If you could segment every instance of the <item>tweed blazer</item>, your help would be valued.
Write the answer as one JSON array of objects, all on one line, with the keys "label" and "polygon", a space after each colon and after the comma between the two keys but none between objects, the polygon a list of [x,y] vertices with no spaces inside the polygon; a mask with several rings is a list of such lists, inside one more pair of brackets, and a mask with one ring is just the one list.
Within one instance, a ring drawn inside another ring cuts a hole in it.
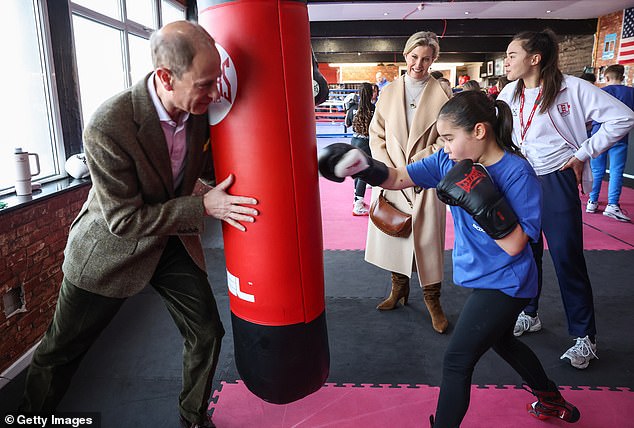
[{"label": "tweed blazer", "polygon": [[[422,190],[419,194],[412,189],[405,189],[404,193],[413,204],[411,208],[402,191],[385,191],[385,197],[400,210],[412,214],[412,232],[408,238],[391,237],[385,234],[369,222],[367,235],[365,260],[387,270],[411,276],[414,263],[422,286],[441,282],[443,277],[443,266],[446,210],[444,205],[436,198],[435,189]],[[440,109],[449,98],[438,81],[430,77],[423,91],[420,103],[409,130],[407,128],[404,77],[402,76],[382,89],[370,127],[370,146],[372,157],[379,160],[392,167],[401,167],[431,155],[442,148],[436,128],[436,119]],[[372,192],[372,201],[376,199],[381,189],[375,186]]]},{"label": "tweed blazer", "polygon": [[103,103],[84,130],[84,148],[91,176],[92,186],[86,201],[71,226],[62,269],[66,278],[77,287],[108,297],[126,298],[142,290],[149,283],[170,236],[178,236],[194,261],[204,271],[205,263],[200,237],[204,227],[204,209],[202,197],[191,195],[198,178],[213,180],[213,166],[209,141],[209,128],[207,115],[191,115],[187,122],[187,151],[182,182],[179,189],[174,189],[170,158],[164,134],[156,111],[147,88],[148,75],[137,84]]}]

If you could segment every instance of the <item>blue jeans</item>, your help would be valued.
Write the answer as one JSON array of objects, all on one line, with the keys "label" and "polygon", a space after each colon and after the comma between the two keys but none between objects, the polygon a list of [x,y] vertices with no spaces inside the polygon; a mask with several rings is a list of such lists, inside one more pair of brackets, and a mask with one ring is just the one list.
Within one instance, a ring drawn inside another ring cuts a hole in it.
[{"label": "blue jeans", "polygon": [[591,160],[591,166],[593,177],[593,186],[589,198],[592,201],[597,202],[598,200],[601,187],[601,183],[605,173],[607,161],[609,156],[610,173],[608,191],[608,204],[618,204],[620,197],[622,187],[623,173],[627,157],[628,149],[628,144],[624,142],[619,141],[609,149],[601,154],[596,158]]}]

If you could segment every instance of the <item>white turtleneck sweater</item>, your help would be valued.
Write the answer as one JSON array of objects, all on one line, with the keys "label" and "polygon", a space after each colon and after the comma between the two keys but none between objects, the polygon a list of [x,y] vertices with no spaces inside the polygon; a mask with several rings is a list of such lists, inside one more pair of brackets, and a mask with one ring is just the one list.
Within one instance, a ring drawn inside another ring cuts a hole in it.
[{"label": "white turtleneck sweater", "polygon": [[411,124],[417,109],[419,107],[422,93],[429,79],[429,75],[425,78],[421,80],[416,80],[412,78],[407,74],[404,75],[404,89],[406,116],[408,130],[411,129]]}]

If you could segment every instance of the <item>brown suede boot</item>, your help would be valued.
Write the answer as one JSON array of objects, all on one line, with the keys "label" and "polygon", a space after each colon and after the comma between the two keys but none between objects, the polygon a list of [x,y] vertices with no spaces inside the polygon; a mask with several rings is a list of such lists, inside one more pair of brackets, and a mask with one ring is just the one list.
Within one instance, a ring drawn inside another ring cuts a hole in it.
[{"label": "brown suede boot", "polygon": [[444,313],[440,303],[440,297],[441,283],[436,283],[423,286],[424,301],[432,320],[433,329],[439,333],[444,333],[448,327],[448,321]]},{"label": "brown suede boot", "polygon": [[403,305],[407,305],[409,294],[409,278],[405,275],[393,272],[391,273],[392,283],[392,289],[389,297],[377,306],[377,310],[391,310],[396,308],[398,301],[402,300]]}]

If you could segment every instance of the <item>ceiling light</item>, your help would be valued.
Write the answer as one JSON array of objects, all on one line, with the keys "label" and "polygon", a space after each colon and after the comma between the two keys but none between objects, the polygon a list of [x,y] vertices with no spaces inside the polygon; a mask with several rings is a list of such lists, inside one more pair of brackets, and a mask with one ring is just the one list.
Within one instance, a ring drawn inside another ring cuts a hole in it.
[{"label": "ceiling light", "polygon": [[383,14],[384,16],[388,16],[389,14],[389,12],[384,12]]},{"label": "ceiling light", "polygon": [[465,15],[469,15],[470,12],[469,11],[465,11],[464,13]]},{"label": "ceiling light", "polygon": [[548,14],[552,12],[551,10],[547,10],[546,13]]}]

